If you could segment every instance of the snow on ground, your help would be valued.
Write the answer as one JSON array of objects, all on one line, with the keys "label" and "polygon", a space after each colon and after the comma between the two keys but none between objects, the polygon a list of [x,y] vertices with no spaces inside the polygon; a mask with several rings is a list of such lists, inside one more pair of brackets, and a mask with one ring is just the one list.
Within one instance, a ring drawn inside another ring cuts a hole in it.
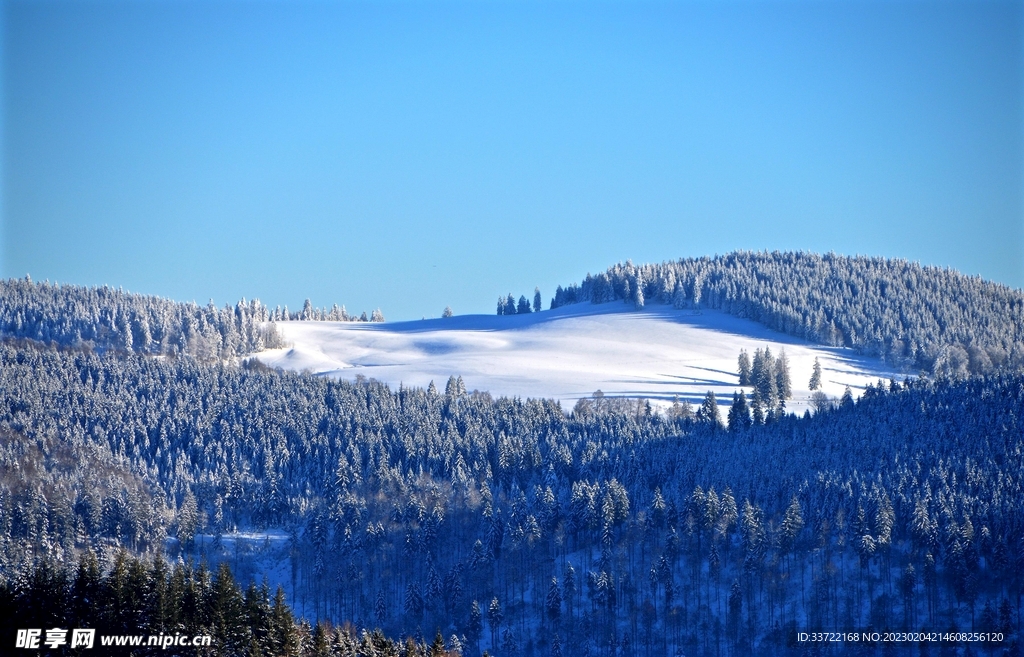
[{"label": "snow on ground", "polygon": [[808,385],[815,356],[822,366],[824,393],[839,398],[848,384],[856,394],[869,382],[903,376],[878,360],[862,357],[849,350],[819,346],[771,330],[757,323],[712,310],[680,310],[658,304],[638,311],[623,303],[592,304],[584,303],[522,316],[472,315],[397,323],[283,322],[276,324],[288,347],[255,354],[267,366],[353,380],[359,375],[391,384],[424,387],[432,380],[441,391],[450,375],[461,375],[468,390],[487,391],[495,395],[558,399],[567,411],[580,399],[600,390],[608,396],[642,397],[664,406],[676,395],[697,405],[709,389],[727,406],[738,386],[737,357],[743,348],[753,357],[755,349],[769,347],[776,358],[784,348],[790,365],[794,396],[787,404],[788,410],[801,413],[810,405]]}]

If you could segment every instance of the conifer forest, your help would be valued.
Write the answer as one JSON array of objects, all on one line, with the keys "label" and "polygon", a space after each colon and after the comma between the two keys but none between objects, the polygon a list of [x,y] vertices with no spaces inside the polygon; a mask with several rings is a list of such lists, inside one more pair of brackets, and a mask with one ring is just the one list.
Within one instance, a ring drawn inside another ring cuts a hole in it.
[{"label": "conifer forest", "polygon": [[[109,648],[111,654],[413,656],[638,657],[785,655],[1021,656],[1024,587],[1024,292],[955,273],[896,260],[801,253],[736,253],[653,265],[622,264],[556,291],[551,308],[574,303],[666,304],[720,309],[806,340],[877,356],[904,374],[833,399],[822,394],[802,417],[785,410],[791,377],[784,359],[767,351],[737,354],[736,394],[660,408],[643,399],[595,395],[567,409],[552,400],[509,397],[467,388],[458,374],[423,389],[273,370],[252,354],[280,345],[278,321],[358,321],[342,307],[290,311],[244,300],[221,309],[96,288],[10,280],[0,283],[0,652],[9,653],[19,628],[90,627],[109,634],[210,634],[213,645],[199,648]],[[539,290],[531,298],[500,297],[498,314],[543,312]],[[93,654],[90,650],[42,646],[37,654]],[[857,635],[857,640],[813,640],[812,633]]]}]

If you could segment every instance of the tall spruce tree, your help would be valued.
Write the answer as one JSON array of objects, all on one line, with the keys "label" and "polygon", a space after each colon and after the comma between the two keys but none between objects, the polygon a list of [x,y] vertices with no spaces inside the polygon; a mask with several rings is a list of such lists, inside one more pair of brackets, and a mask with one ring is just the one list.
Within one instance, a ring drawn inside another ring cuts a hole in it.
[{"label": "tall spruce tree", "polygon": [[752,425],[752,419],[744,391],[734,392],[733,402],[728,413],[728,428],[731,430],[747,429]]},{"label": "tall spruce tree", "polygon": [[738,359],[738,364],[739,384],[742,386],[747,386],[752,385],[752,378],[751,363],[749,355],[745,350],[741,350]]},{"label": "tall spruce tree", "polygon": [[814,391],[820,390],[822,386],[822,372],[820,363],[818,358],[816,356],[813,366],[812,375],[809,381],[809,390]]}]

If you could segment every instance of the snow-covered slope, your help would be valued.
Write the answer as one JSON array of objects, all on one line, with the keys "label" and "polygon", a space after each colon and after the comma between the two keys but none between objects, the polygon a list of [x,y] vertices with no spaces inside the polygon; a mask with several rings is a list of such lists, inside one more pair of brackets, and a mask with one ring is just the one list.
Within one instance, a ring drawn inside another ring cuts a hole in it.
[{"label": "snow-covered slope", "polygon": [[802,414],[810,398],[808,385],[815,356],[821,361],[825,394],[838,398],[849,384],[856,394],[865,384],[899,375],[877,360],[861,357],[847,350],[818,346],[768,329],[760,324],[715,311],[677,310],[667,306],[650,306],[640,312],[618,302],[600,305],[582,304],[527,315],[507,316],[474,315],[398,323],[284,322],[277,325],[289,347],[261,352],[256,356],[268,366],[350,379],[360,375],[397,385],[426,386],[432,379],[441,390],[450,375],[461,375],[468,389],[500,395],[559,399],[566,410],[599,389],[609,396],[642,397],[669,404],[675,395],[697,404],[710,389],[726,404],[738,388],[737,361],[739,351],[768,347],[776,357],[784,349],[790,364],[794,395],[787,407]]}]

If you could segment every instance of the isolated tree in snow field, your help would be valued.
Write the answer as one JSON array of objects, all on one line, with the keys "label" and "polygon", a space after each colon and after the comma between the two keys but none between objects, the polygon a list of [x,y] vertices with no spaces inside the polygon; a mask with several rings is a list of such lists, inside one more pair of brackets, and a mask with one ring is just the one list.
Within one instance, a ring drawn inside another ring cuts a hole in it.
[{"label": "isolated tree in snow field", "polygon": [[453,316],[453,312],[451,307],[450,306],[446,306],[442,314],[443,319],[444,318],[449,318]]},{"label": "isolated tree in snow field", "polygon": [[809,389],[812,391],[820,390],[822,386],[821,376],[822,377],[821,367],[817,356],[814,361],[812,373],[809,383]]},{"label": "isolated tree in snow field", "polygon": [[541,293],[539,287],[535,287],[535,290],[533,300],[533,312],[540,312],[542,309],[542,300]]}]

